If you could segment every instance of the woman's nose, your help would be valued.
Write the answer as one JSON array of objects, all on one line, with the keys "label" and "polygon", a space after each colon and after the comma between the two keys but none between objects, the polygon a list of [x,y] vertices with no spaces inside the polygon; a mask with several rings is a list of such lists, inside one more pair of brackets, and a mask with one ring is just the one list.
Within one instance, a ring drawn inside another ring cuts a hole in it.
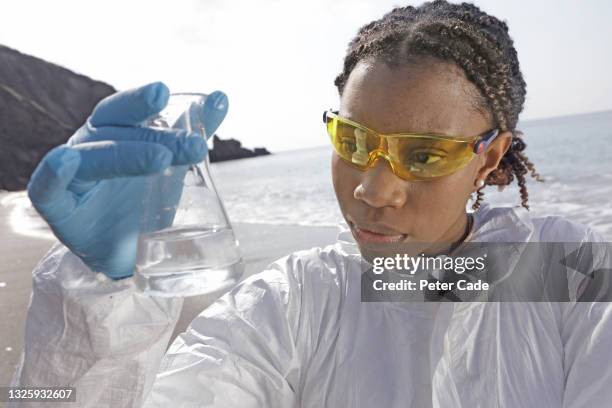
[{"label": "woman's nose", "polygon": [[364,172],[361,181],[354,190],[354,198],[363,201],[372,207],[379,208],[388,206],[396,208],[400,208],[405,204],[406,198],[406,189],[405,182],[393,173],[389,163],[383,158],[378,157],[373,166]]}]

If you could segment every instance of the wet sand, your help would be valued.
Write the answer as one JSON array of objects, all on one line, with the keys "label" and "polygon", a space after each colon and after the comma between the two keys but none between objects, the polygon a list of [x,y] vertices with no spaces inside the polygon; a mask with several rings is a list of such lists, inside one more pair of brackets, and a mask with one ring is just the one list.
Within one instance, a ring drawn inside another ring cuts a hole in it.
[{"label": "wet sand", "polygon": [[[54,240],[20,235],[13,232],[8,225],[9,208],[0,206],[0,386],[8,386],[21,353],[26,314],[31,292],[31,272],[41,258],[55,242]],[[236,234],[241,245],[245,260],[246,270],[245,277],[262,270],[271,262],[294,251],[330,244],[336,240],[337,231],[336,227],[314,227],[287,225],[246,224],[234,224]],[[186,299],[180,319],[176,327],[174,335],[184,331],[190,321],[220,295],[201,296]]]}]

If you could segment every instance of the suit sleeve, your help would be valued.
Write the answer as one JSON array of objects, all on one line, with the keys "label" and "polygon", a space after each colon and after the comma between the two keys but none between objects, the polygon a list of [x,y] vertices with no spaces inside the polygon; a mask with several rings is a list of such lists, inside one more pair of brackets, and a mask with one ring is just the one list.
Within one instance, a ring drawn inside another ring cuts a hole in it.
[{"label": "suit sleeve", "polygon": [[179,406],[240,408],[259,407],[298,407],[300,382],[300,361],[295,340],[299,336],[301,292],[300,285],[292,270],[296,266],[292,255],[274,263],[266,270],[250,277],[215,302],[194,319],[186,331],[175,340],[164,359],[145,407],[166,407],[179,402]]},{"label": "suit sleeve", "polygon": [[[291,255],[276,262],[262,272],[246,279],[202,312],[166,351],[168,343],[182,306],[182,300],[150,297],[138,293],[132,279],[114,281],[93,272],[66,248],[57,245],[41,262],[33,274],[33,292],[27,316],[24,352],[12,386],[76,387],[77,403],[57,404],[53,406],[80,407],[232,407],[296,407],[300,398],[302,364],[296,343],[299,335],[306,339],[302,343],[309,344],[306,332],[311,318],[302,315],[302,261],[299,256]],[[11,406],[47,406],[43,404],[15,404]]]},{"label": "suit sleeve", "polygon": [[[62,246],[56,245],[43,259],[33,272],[32,294],[27,315],[23,355],[13,379],[13,386],[28,387],[76,387],[76,403],[57,404],[53,406],[80,407],[140,407],[150,385],[154,380],[182,306],[182,299],[166,299],[150,297],[138,293],[132,279],[114,281],[99,273],[94,273],[76,256]],[[48,403],[32,404],[16,403],[11,406],[48,406]]]}]

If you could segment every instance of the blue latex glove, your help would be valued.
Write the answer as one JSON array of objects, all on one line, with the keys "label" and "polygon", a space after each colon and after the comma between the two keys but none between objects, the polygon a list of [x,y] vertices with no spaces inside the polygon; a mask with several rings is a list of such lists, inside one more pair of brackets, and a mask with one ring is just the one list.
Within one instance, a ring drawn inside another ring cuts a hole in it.
[{"label": "blue latex glove", "polygon": [[[56,147],[45,156],[34,171],[28,185],[28,194],[35,208],[46,221],[59,240],[96,272],[101,272],[114,279],[132,276],[135,263],[140,216],[145,188],[146,175],[157,173],[172,165],[185,165],[202,161],[207,153],[207,146],[202,135],[183,130],[146,128],[138,126],[162,110],[168,102],[169,90],[160,82],[108,96],[98,104],[86,122],[69,140],[66,145]],[[219,91],[211,93],[205,103],[203,115],[209,136],[214,133],[226,115],[228,104],[226,95]]]}]

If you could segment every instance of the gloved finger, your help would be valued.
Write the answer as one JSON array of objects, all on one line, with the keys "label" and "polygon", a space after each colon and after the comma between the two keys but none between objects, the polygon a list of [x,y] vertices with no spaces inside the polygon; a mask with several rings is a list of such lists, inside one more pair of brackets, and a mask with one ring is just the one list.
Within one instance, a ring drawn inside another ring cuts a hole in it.
[{"label": "gloved finger", "polygon": [[76,174],[77,179],[84,181],[92,181],[120,177],[147,175],[157,173],[167,168],[172,163],[172,152],[161,144],[130,141],[101,141],[80,144],[72,147],[81,155],[81,163]]},{"label": "gloved finger", "polygon": [[105,98],[97,104],[89,119],[89,123],[94,127],[105,126],[135,126],[143,122],[158,113],[167,105],[170,93],[168,87],[161,82],[154,82],[141,87],[115,93]]},{"label": "gloved finger", "polygon": [[204,104],[203,113],[204,118],[203,118],[206,129],[207,137],[210,138],[216,131],[224,119],[228,111],[229,103],[227,95],[220,91],[213,91],[207,98]]},{"label": "gloved finger", "polygon": [[65,145],[61,145],[51,150],[41,161],[33,173],[28,184],[28,195],[33,205],[45,220],[51,224],[59,222],[71,213],[76,206],[76,199],[72,193],[66,189],[77,172],[81,162],[81,158],[79,152]]},{"label": "gloved finger", "polygon": [[163,146],[171,151],[173,157],[172,162],[173,165],[193,164],[202,161],[207,153],[207,146],[202,136],[196,133],[189,133],[184,130],[152,128],[140,127],[114,127],[109,126],[91,129],[86,136],[81,139],[79,143],[86,142],[113,141],[126,141],[155,143]]}]

